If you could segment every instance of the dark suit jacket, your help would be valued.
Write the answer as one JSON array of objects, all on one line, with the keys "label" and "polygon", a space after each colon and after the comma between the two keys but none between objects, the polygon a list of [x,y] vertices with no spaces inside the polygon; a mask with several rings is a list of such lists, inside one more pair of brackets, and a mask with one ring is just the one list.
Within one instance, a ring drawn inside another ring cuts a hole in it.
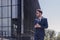
[{"label": "dark suit jacket", "polygon": [[45,33],[45,30],[43,29],[48,28],[48,25],[47,18],[44,18],[42,17],[41,21],[36,18],[34,21],[34,25],[37,23],[41,25],[41,28],[35,28],[35,34],[38,35],[36,34],[40,35],[43,35],[44,37]]}]

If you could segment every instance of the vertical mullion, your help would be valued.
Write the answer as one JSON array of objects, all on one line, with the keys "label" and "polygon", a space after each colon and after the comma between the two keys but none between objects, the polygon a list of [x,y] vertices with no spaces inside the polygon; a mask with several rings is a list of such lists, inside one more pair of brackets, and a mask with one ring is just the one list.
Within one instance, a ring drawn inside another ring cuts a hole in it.
[{"label": "vertical mullion", "polygon": [[12,0],[11,1],[11,36],[12,34],[12,26],[13,28],[12,24],[13,26],[12,21]]},{"label": "vertical mullion", "polygon": [[2,6],[3,0],[1,0],[1,27],[2,31],[1,29],[2,33],[2,37],[3,35],[3,7]]}]

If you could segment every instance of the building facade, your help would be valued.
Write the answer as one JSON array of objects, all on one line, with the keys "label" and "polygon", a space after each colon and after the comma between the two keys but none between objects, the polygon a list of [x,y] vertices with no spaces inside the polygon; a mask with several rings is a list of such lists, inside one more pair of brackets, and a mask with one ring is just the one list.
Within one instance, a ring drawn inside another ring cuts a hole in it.
[{"label": "building facade", "polygon": [[[18,38],[18,40],[20,40],[22,35],[22,40],[24,40],[24,38],[26,38],[26,36],[28,37],[28,36],[31,37],[31,36],[29,36],[29,33],[31,33],[31,30],[33,30],[33,21],[35,17],[35,11],[36,11],[36,9],[40,8],[39,3],[38,3],[38,0],[0,0],[0,36],[3,36],[3,37],[15,37]],[[27,36],[26,34],[28,34]],[[30,34],[30,35],[32,35]],[[18,36],[19,35],[19,36]]]},{"label": "building facade", "polygon": [[[18,12],[20,13],[21,12],[17,10],[21,10],[17,8],[21,8],[20,7],[20,6],[21,1],[17,0],[0,0],[0,35],[8,37],[8,36],[12,36],[13,26],[14,25],[16,25],[12,23],[14,19],[15,20],[18,19]],[[19,7],[18,7],[18,6],[19,6]]]}]

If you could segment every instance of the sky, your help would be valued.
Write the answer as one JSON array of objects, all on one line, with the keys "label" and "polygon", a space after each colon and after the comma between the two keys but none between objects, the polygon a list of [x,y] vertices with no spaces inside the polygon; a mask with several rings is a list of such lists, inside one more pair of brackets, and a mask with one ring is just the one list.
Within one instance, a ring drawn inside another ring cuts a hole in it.
[{"label": "sky", "polygon": [[60,32],[60,0],[40,0],[37,2],[39,2],[41,9],[43,12],[43,16],[47,18],[48,20],[48,25],[49,25],[48,29],[55,30],[53,31]]}]

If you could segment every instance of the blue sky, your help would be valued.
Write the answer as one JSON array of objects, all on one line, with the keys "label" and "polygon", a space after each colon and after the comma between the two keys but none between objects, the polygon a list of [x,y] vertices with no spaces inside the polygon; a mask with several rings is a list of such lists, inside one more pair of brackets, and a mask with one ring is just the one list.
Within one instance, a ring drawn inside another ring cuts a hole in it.
[{"label": "blue sky", "polygon": [[60,0],[39,0],[39,2],[41,9],[43,12],[43,16],[47,18],[48,18],[48,20],[49,28],[47,29],[51,29],[57,31],[55,32],[60,32]]}]

